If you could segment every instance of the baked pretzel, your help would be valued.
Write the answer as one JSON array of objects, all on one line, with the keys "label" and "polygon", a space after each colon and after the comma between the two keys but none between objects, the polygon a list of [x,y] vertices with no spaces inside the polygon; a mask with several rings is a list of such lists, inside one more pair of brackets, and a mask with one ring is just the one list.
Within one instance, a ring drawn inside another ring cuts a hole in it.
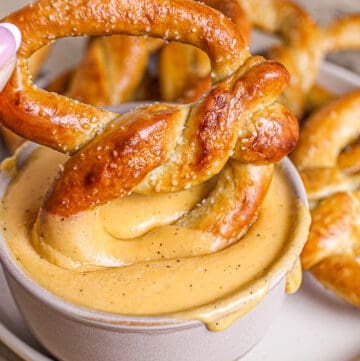
[{"label": "baked pretzel", "polygon": [[360,307],[360,265],[356,259],[360,254],[360,191],[348,192],[336,193],[322,201],[317,208],[313,210],[312,215],[313,222],[310,231],[309,238],[304,248],[301,256],[302,264],[305,270],[311,270],[312,274],[322,283],[350,303]]},{"label": "baked pretzel", "polygon": [[303,250],[301,257],[302,264],[305,270],[310,270],[315,277],[327,287],[334,291],[350,303],[360,306],[360,266],[355,258],[359,256],[360,236],[360,184],[358,142],[360,135],[360,125],[358,120],[360,115],[360,90],[357,90],[331,101],[311,115],[305,122],[301,132],[298,144],[291,156],[292,160],[298,168],[308,194],[309,200],[313,207],[312,214],[312,222],[309,238]]},{"label": "baked pretzel", "polygon": [[[304,115],[308,94],[316,82],[321,61],[330,52],[342,50],[359,48],[359,36],[353,35],[359,33],[360,23],[360,16],[356,14],[337,19],[327,26],[319,27],[305,10],[297,4],[288,0],[238,0],[246,11],[252,24],[257,28],[266,32],[279,35],[282,40],[281,44],[273,46],[267,53],[269,57],[283,63],[289,71],[291,75],[290,83],[281,101],[300,118]],[[266,7],[266,12],[262,11]]]},{"label": "baked pretzel", "polygon": [[[35,231],[34,242],[39,246],[45,242],[40,235],[60,218],[70,225],[75,214],[77,218],[89,215],[111,200],[133,193],[178,192],[201,184],[218,174],[217,183],[206,199],[186,216],[175,221],[179,226],[206,232],[215,236],[217,246],[223,248],[243,235],[256,218],[271,181],[274,163],[294,148],[298,134],[298,126],[295,117],[275,101],[290,79],[284,65],[258,57],[251,57],[242,38],[230,20],[216,10],[193,1],[138,1],[133,3],[110,0],[91,6],[83,0],[75,0],[65,6],[59,1],[41,0],[6,19],[16,24],[23,32],[24,43],[20,49],[17,70],[0,99],[6,104],[2,110],[8,126],[17,116],[26,123],[22,126],[16,123],[13,128],[36,141],[62,151],[72,152],[79,149],[65,164],[46,196]],[[140,107],[122,115],[106,112],[61,96],[34,89],[26,76],[26,56],[47,41],[41,35],[45,26],[55,30],[49,34],[51,38],[62,36],[71,28],[74,35],[86,34],[101,35],[107,32],[131,35],[151,35],[184,42],[202,48],[210,58],[215,85],[195,103],[186,105],[156,104]],[[27,34],[32,19],[43,18],[44,22]],[[114,258],[111,254],[107,259],[85,261],[106,266]],[[71,27],[65,20],[67,13],[72,14]],[[88,15],[88,19],[83,20],[83,13],[95,11],[99,13]],[[11,107],[13,97],[18,105],[16,109]],[[55,16],[52,12],[59,7]]]},{"label": "baked pretzel", "polygon": [[[18,26],[22,30],[23,40],[19,50],[16,71],[0,97],[1,107],[0,114],[6,126],[26,138],[65,152],[74,152],[104,128],[106,124],[117,118],[117,114],[98,109],[55,94],[48,93],[33,86],[27,72],[28,59],[32,53],[56,38],[68,36],[119,34],[134,35],[146,35],[165,38],[169,40],[181,40],[199,47],[206,51],[210,57],[213,69],[214,81],[219,81],[232,73],[241,66],[249,54],[243,43],[242,39],[237,33],[230,20],[211,8],[193,2],[167,1],[159,1],[155,3],[144,1],[124,3],[120,1],[110,0],[97,4],[91,4],[87,1],[75,0],[63,7],[62,0],[53,2],[46,1],[37,2],[10,15],[6,20]],[[209,32],[216,23],[224,30],[216,37],[210,36]],[[31,21],[36,17],[42,18],[43,22],[36,24]],[[68,8],[72,9],[72,20],[68,22]],[[225,52],[232,60],[221,57]],[[80,13],[80,9],[86,9],[87,15]]]},{"label": "baked pretzel", "polygon": [[309,116],[302,128],[298,144],[291,155],[292,160],[298,169],[305,185],[310,202],[315,202],[336,192],[354,190],[360,186],[360,175],[357,173],[359,165],[359,161],[356,157],[356,152],[358,148],[357,141],[360,136],[360,128],[358,120],[360,116],[360,90],[355,90],[347,95],[337,98],[322,107],[316,112]]},{"label": "baked pretzel", "polygon": [[360,49],[360,41],[359,36],[356,36],[356,34],[360,34],[360,14],[353,14],[349,15],[346,15],[335,20],[328,25],[322,28],[322,46],[325,52],[356,49]]}]

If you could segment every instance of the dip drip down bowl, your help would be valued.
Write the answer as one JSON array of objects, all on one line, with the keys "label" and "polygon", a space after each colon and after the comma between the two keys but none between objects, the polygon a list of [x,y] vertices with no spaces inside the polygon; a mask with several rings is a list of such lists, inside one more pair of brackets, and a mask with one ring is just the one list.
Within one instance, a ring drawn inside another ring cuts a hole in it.
[{"label": "dip drip down bowl", "polygon": [[[187,257],[182,264],[167,271],[172,275],[161,285],[163,292],[151,290],[152,285],[162,280],[148,278],[154,271],[145,269],[129,279],[129,283],[137,278],[139,286],[131,285],[136,291],[126,307],[118,309],[113,303],[121,304],[121,297],[127,290],[123,288],[125,284],[126,272],[133,272],[131,266],[120,267],[122,271],[101,269],[72,270],[63,268],[37,253],[31,242],[31,228],[37,218],[33,204],[40,203],[52,178],[65,156],[32,143],[25,143],[14,156],[3,162],[0,176],[1,216],[0,256],[6,278],[14,298],[26,322],[40,343],[53,355],[60,360],[72,361],[83,360],[234,360],[246,354],[264,335],[268,326],[279,310],[286,294],[295,291],[301,283],[301,269],[298,257],[307,238],[310,221],[305,191],[296,170],[287,157],[277,164],[274,178],[258,219],[243,239],[219,252],[218,256]],[[221,280],[214,280],[211,298],[193,296],[192,287],[205,283],[204,294],[209,287],[209,276],[198,277],[199,270],[211,272]],[[168,289],[175,280],[188,284],[188,293],[179,295],[180,303]],[[191,258],[196,258],[194,278],[181,281],[181,272],[192,262]],[[35,187],[42,194],[30,195],[33,191],[32,181],[41,177],[46,178]],[[229,289],[221,290],[222,280],[225,287],[228,279],[238,280]],[[121,106],[119,111],[125,111],[134,105]],[[154,262],[166,268],[165,261]],[[137,288],[149,288],[141,293]],[[32,226],[24,230],[24,223]]]}]

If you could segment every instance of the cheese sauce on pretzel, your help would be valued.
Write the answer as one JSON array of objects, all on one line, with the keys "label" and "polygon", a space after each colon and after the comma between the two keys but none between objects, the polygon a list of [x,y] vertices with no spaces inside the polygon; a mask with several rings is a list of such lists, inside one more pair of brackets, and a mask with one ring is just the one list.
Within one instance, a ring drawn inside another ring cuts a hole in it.
[{"label": "cheese sauce on pretzel", "polygon": [[[13,255],[30,277],[55,294],[77,304],[103,311],[136,315],[161,315],[168,314],[187,319],[198,319],[204,321],[210,329],[219,330],[224,328],[258,303],[266,294],[271,284],[277,281],[280,275],[294,266],[294,272],[290,273],[289,291],[295,291],[299,286],[301,271],[296,265],[297,258],[307,234],[309,222],[308,212],[285,175],[282,166],[278,165],[270,188],[257,221],[241,240],[226,248],[217,252],[211,247],[203,252],[197,248],[215,241],[214,235],[204,232],[194,232],[177,225],[164,226],[153,235],[145,235],[146,241],[141,249],[137,247],[127,253],[132,264],[120,267],[91,267],[84,265],[69,269],[56,265],[56,259],[69,251],[78,252],[78,244],[73,242],[71,227],[61,233],[63,249],[54,250],[51,245],[40,247],[32,244],[32,229],[43,200],[43,196],[59,166],[67,156],[44,148],[37,148],[11,183],[1,207],[2,229]],[[176,214],[185,211],[201,200],[213,185],[209,183],[195,189],[179,193],[151,196],[139,195],[126,197],[98,210],[101,215],[92,226],[102,230],[95,240],[99,245],[107,245],[106,238],[123,238],[122,242],[129,244],[147,230],[147,222],[164,223]],[[13,160],[4,165],[10,173],[14,173],[15,162]],[[101,258],[99,250],[89,246],[88,251]],[[63,221],[59,217],[57,226],[61,229]],[[74,215],[74,223],[82,217]],[[148,260],[151,254],[155,254],[155,259]],[[135,224],[143,224],[140,230]],[[174,248],[179,254],[172,255]],[[175,248],[185,246],[180,251]]]}]

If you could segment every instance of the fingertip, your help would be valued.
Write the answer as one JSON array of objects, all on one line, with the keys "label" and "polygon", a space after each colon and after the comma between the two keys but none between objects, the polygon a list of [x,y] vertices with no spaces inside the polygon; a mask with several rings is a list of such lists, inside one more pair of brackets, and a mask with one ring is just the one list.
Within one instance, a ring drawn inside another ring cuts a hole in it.
[{"label": "fingertip", "polygon": [[4,29],[8,31],[11,34],[15,41],[15,45],[17,51],[18,50],[20,46],[21,42],[21,33],[17,26],[11,23],[0,23],[0,29]]}]

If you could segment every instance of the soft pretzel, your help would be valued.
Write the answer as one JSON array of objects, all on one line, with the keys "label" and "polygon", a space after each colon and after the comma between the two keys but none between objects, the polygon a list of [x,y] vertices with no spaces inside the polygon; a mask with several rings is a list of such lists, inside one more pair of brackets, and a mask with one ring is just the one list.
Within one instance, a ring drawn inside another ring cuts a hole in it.
[{"label": "soft pretzel", "polygon": [[[47,56],[49,52],[50,48],[49,46],[45,46],[34,53],[31,57],[29,61],[29,70],[31,75],[33,79],[36,79],[41,69],[41,67]],[[0,128],[1,135],[8,150],[12,153],[23,143],[24,139],[20,137],[13,132],[6,128],[2,126]]]},{"label": "soft pretzel", "polygon": [[158,39],[118,35],[114,36],[92,38],[89,43],[81,62],[72,73],[70,82],[64,94],[85,103],[97,106],[116,105],[130,100],[135,90],[141,81],[148,63],[151,53],[163,43]]},{"label": "soft pretzel", "polygon": [[[354,90],[353,92],[335,99],[319,109],[318,111],[309,116],[302,128],[298,144],[291,155],[292,160],[299,170],[307,191],[310,201],[316,201],[339,191],[346,191],[353,190],[360,186],[360,175],[356,172],[358,168],[358,160],[354,157],[354,153],[358,147],[352,144],[356,142],[360,135],[360,129],[358,120],[360,116],[360,90]],[[348,151],[344,150],[347,146],[351,146]],[[354,163],[349,165],[351,158]]]},{"label": "soft pretzel", "polygon": [[[213,9],[194,2],[168,1],[159,1],[155,3],[148,1],[126,2],[111,0],[99,3],[82,0],[74,0],[65,6],[61,0],[37,2],[7,17],[6,21],[14,23],[22,30],[23,40],[19,50],[16,71],[0,97],[1,106],[0,115],[3,119],[4,125],[24,137],[49,146],[64,152],[73,152],[86,143],[107,124],[116,118],[117,114],[104,111],[72,100],[68,98],[46,92],[33,86],[27,72],[28,59],[35,51],[56,38],[72,35],[104,35],[109,34],[146,35],[165,38],[169,40],[180,40],[199,47],[207,52],[211,61],[215,81],[219,81],[234,72],[245,60],[249,55],[241,37],[234,28],[231,21]],[[209,33],[215,26],[219,26],[223,31],[218,31],[216,37]],[[69,8],[72,8],[71,21],[67,21]],[[43,18],[43,21],[35,24],[32,18]],[[81,9],[86,9],[86,14],[80,13]]]},{"label": "soft pretzel", "polygon": [[[192,255],[202,255],[222,249],[241,237],[255,221],[271,181],[273,172],[273,164],[263,165],[245,164],[236,160],[237,152],[233,150],[238,142],[245,144],[253,141],[247,132],[242,133],[237,130],[242,123],[237,121],[240,115],[246,119],[253,112],[265,115],[263,108],[287,120],[285,128],[291,137],[289,146],[295,140],[297,132],[297,121],[290,113],[280,114],[283,108],[273,103],[274,92],[269,95],[268,86],[280,93],[287,77],[282,65],[254,57],[249,59],[244,68],[240,68],[241,77],[221,82],[194,105],[177,105],[157,104],[139,108],[122,116],[100,136],[94,139],[66,162],[60,176],[56,179],[46,197],[33,236],[34,245],[47,254],[49,249],[57,251],[48,254],[54,262],[68,268],[79,267],[69,246],[69,253],[65,252],[60,238],[64,227],[72,227],[75,215],[77,227],[86,228],[90,224],[100,224],[95,220],[101,216],[101,205],[114,198],[118,199],[130,193],[174,192],[193,188],[219,172],[218,179],[211,193],[186,215],[176,219],[175,226],[199,232],[199,247],[188,249]],[[140,236],[131,242],[110,239],[99,247],[98,242],[86,231],[87,237],[85,243],[75,237],[76,248],[82,263],[103,266],[114,266],[132,263],[126,256],[126,250],[141,248],[141,256],[152,261],[160,257],[149,247],[149,253],[143,254],[147,236]],[[188,247],[182,243],[171,248],[173,253],[168,255],[161,253],[162,257],[170,258],[181,255]],[[233,103],[231,99],[242,99],[232,111],[228,106]],[[94,259],[94,252],[87,252],[89,248],[98,250]],[[98,229],[90,234],[99,234],[102,229]],[[253,87],[255,78],[259,85]],[[46,230],[52,231],[50,236]]]},{"label": "soft pretzel", "polygon": [[303,267],[307,270],[311,270],[314,276],[326,286],[354,305],[360,306],[360,266],[356,259],[360,254],[360,191],[337,193],[323,200],[316,209],[313,210],[312,215],[313,220],[310,232],[309,238],[303,250],[301,257]]},{"label": "soft pretzel", "polygon": [[313,113],[305,122],[300,135],[298,145],[290,157],[298,168],[308,194],[309,199],[313,207],[312,214],[312,222],[309,238],[302,252],[301,261],[305,270],[310,270],[315,277],[327,287],[334,291],[350,303],[360,306],[360,266],[355,258],[359,255],[360,237],[360,184],[358,142],[360,134],[359,118],[360,114],[360,89],[333,100]]}]

